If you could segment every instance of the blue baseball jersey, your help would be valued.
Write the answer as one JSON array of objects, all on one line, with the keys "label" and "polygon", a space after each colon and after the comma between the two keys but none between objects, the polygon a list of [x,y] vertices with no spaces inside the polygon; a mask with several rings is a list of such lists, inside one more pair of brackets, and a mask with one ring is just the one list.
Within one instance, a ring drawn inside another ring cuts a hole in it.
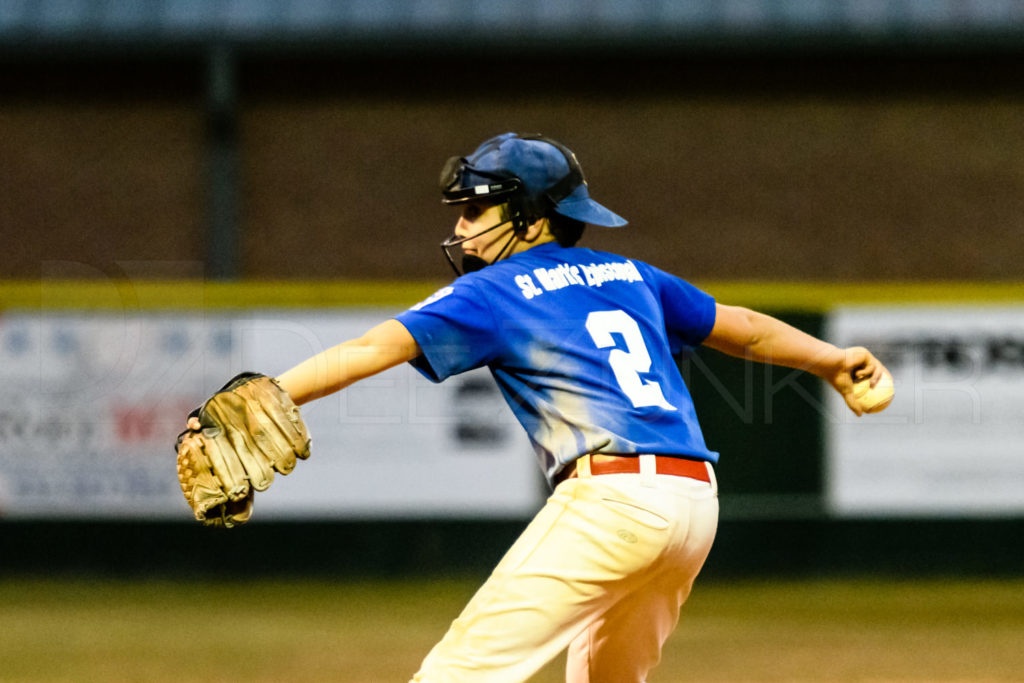
[{"label": "blue baseball jersey", "polygon": [[416,340],[423,354],[412,363],[426,377],[437,383],[452,375],[483,366],[489,367],[504,397],[526,431],[549,481],[566,465],[585,453],[643,453],[674,454],[716,462],[719,455],[706,447],[691,398],[674,359],[680,353],[699,345],[709,334],[716,318],[714,298],[683,280],[644,263],[605,252],[545,243],[463,276],[397,317]]}]

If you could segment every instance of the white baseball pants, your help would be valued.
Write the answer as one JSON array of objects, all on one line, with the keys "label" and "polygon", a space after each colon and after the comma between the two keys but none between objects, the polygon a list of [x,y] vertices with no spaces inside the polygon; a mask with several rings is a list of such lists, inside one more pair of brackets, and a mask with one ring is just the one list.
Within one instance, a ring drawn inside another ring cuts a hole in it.
[{"label": "white baseball pants", "polygon": [[518,683],[526,680],[568,646],[566,680],[570,683],[641,683],[660,659],[662,646],[677,624],[680,606],[684,603],[712,545],[718,521],[717,485],[684,477],[654,474],[651,456],[641,456],[641,474],[581,475],[561,483],[428,656],[411,681],[423,683],[473,682],[480,683]]}]

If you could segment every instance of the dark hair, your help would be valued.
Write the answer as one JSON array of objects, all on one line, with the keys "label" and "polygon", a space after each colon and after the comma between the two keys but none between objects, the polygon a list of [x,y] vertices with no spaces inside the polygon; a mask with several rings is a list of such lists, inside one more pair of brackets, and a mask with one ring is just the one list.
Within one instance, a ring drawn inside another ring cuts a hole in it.
[{"label": "dark hair", "polygon": [[556,240],[561,247],[573,247],[580,239],[586,226],[584,222],[556,213],[552,211],[546,215],[549,220],[551,233],[555,236]]},{"label": "dark hair", "polygon": [[[586,227],[586,223],[557,213],[553,211],[549,211],[544,217],[548,219],[550,230],[559,245],[563,247],[572,247],[579,241]],[[501,220],[509,220],[511,216],[507,201],[499,205]]]}]

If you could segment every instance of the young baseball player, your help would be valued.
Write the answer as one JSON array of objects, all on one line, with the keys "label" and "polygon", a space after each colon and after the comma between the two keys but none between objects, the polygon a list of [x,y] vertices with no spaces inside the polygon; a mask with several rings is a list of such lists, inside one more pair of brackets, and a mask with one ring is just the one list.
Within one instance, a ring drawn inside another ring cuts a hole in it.
[{"label": "young baseball player", "polygon": [[443,250],[460,276],[429,298],[356,338],[311,358],[276,379],[298,405],[328,394],[401,363],[410,362],[433,382],[486,365],[529,438],[554,493],[424,661],[413,681],[522,682],[568,646],[568,682],[640,683],[655,665],[715,537],[718,507],[713,465],[719,456],[705,445],[691,399],[674,359],[685,350],[702,345],[742,358],[806,370],[826,380],[858,415],[863,411],[853,386],[860,380],[879,381],[886,369],[864,348],[839,349],[761,313],[723,304],[679,278],[633,259],[574,246],[586,224],[618,228],[627,222],[592,199],[577,160],[570,150],[547,138],[506,133],[485,142],[469,156],[450,159],[442,175],[443,200],[462,211]]}]

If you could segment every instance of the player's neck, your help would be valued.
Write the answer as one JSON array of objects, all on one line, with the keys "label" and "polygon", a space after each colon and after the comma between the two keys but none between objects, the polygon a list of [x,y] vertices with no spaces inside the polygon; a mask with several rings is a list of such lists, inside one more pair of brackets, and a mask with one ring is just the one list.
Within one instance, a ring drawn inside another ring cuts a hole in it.
[{"label": "player's neck", "polygon": [[549,232],[546,231],[539,235],[536,239],[529,241],[517,238],[508,255],[511,256],[545,244],[556,243],[555,237]]}]

